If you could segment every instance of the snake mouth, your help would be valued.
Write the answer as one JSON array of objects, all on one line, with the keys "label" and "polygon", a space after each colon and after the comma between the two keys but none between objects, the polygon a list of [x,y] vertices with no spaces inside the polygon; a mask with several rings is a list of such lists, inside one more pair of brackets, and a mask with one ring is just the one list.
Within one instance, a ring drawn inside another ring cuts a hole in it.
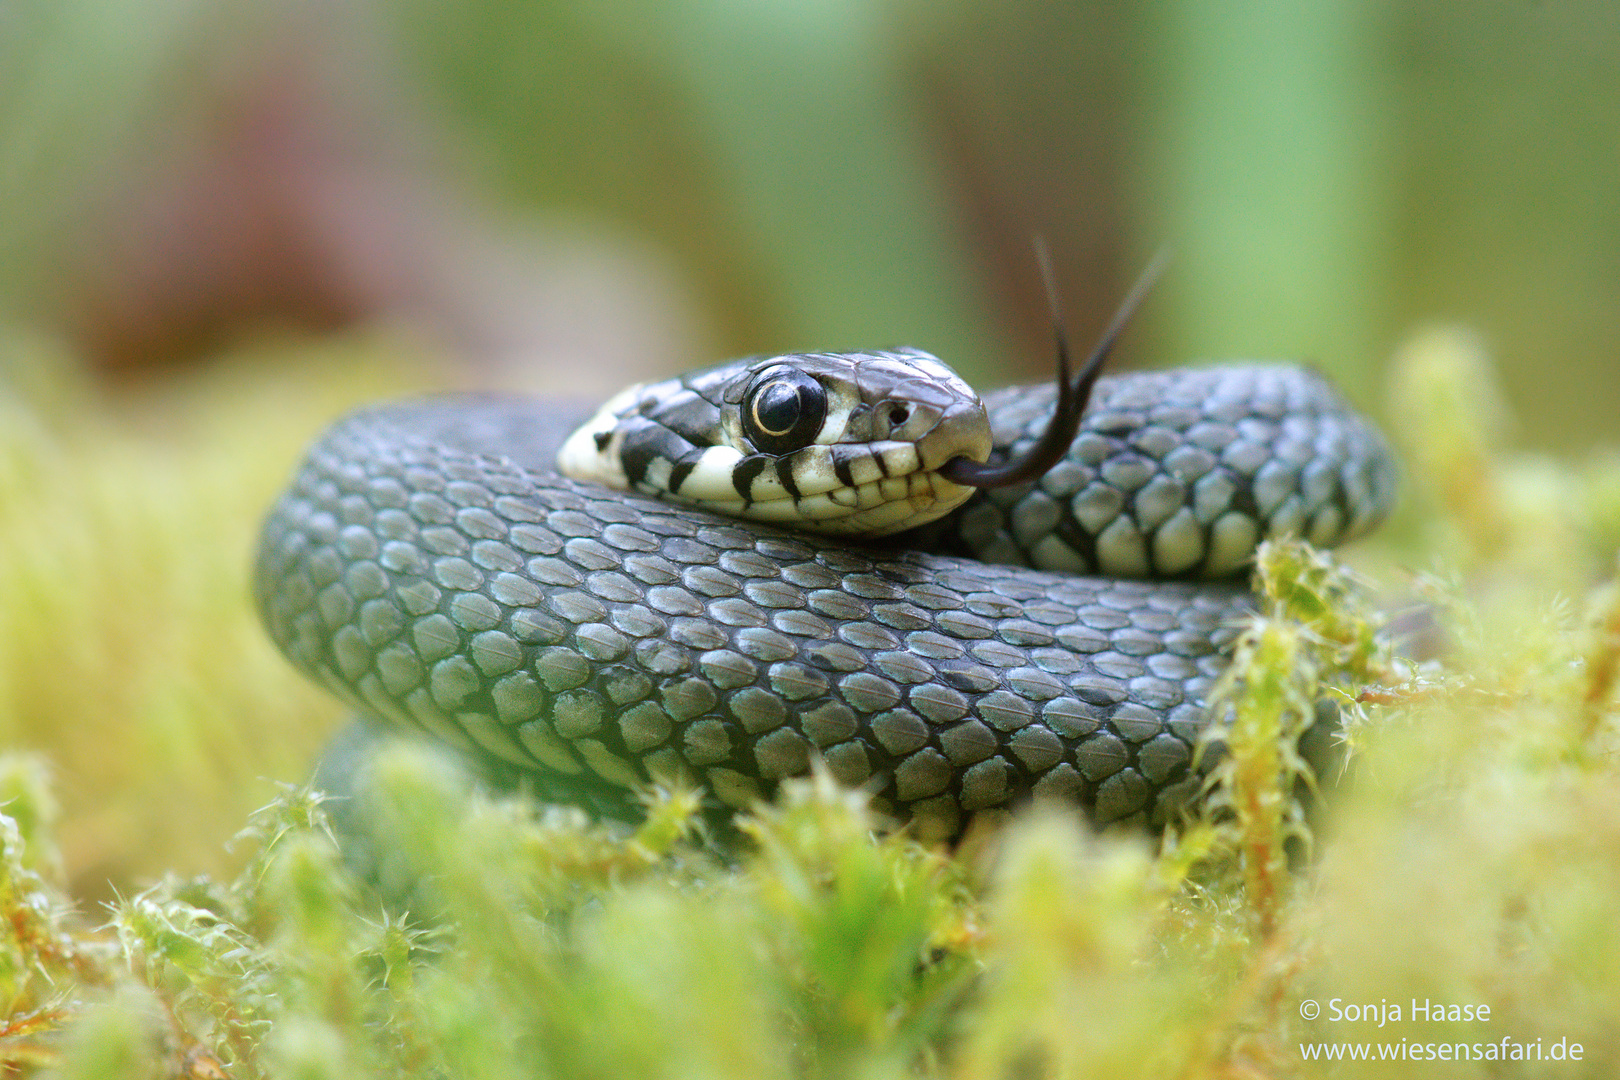
[{"label": "snake mouth", "polygon": [[[981,404],[974,400],[971,407],[950,411],[918,442],[886,440],[862,445],[817,445],[787,456],[724,491],[708,490],[701,499],[687,499],[683,493],[672,497],[716,512],[828,535],[879,537],[928,523],[951,512],[972,496],[974,488],[955,483],[941,473],[941,465],[964,453],[984,458],[992,445],[989,426]],[[724,470],[735,475],[738,465]]]},{"label": "snake mouth", "polygon": [[812,495],[747,502],[740,500],[699,504],[705,509],[825,535],[881,537],[932,522],[954,510],[973,494],[974,488],[961,486],[942,477],[937,470],[918,470],[901,475],[886,477],[839,487]]}]

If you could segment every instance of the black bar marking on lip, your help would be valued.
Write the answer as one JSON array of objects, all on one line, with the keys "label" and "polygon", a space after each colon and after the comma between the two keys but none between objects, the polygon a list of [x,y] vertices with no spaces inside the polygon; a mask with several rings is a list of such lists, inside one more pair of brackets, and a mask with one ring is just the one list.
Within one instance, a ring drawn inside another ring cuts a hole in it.
[{"label": "black bar marking on lip", "polygon": [[793,472],[791,455],[785,455],[776,459],[775,470],[779,481],[796,503],[802,497]]},{"label": "black bar marking on lip", "polygon": [[701,454],[695,450],[678,461],[672,466],[669,484],[671,493],[679,494],[681,488],[691,473],[695,469]]},{"label": "black bar marking on lip", "polygon": [[851,462],[861,451],[853,447],[843,444],[832,446],[831,455],[835,474],[841,485],[847,488],[853,488],[857,486],[853,477]]},{"label": "black bar marking on lip", "polygon": [[747,504],[754,501],[751,493],[752,483],[773,460],[769,455],[755,454],[743,459],[734,466],[732,477],[734,489]]}]

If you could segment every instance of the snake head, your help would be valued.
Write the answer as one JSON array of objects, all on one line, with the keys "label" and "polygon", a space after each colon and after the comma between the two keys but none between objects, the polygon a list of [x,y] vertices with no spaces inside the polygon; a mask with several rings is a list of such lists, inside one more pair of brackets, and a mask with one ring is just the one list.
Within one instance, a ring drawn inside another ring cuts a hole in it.
[{"label": "snake head", "polygon": [[794,354],[746,359],[677,379],[631,388],[608,402],[595,417],[567,440],[559,456],[559,468],[567,475],[688,503],[731,515],[831,534],[881,536],[935,520],[968,499],[973,489],[942,478],[938,470],[956,460],[986,461],[992,437],[983,405],[969,386],[937,358],[916,349],[874,352]]},{"label": "snake head", "polygon": [[566,475],[704,507],[720,513],[829,534],[877,537],[936,521],[967,500],[975,489],[1029,482],[1049,471],[1072,444],[1093,385],[1122,328],[1160,271],[1157,259],[1126,299],[1076,380],[1071,381],[1068,349],[1043,253],[1057,336],[1057,402],[1047,430],[1028,454],[1012,462],[988,464],[993,438],[982,402],[965,382],[937,358],[915,349],[850,353],[812,353],[750,358],[663,382],[635,386],[614,397],[561,447],[557,466]]}]

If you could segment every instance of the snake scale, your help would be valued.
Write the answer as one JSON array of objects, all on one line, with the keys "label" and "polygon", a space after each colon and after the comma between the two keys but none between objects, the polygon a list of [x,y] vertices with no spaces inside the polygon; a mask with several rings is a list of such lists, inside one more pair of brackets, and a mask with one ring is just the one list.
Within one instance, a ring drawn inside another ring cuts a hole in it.
[{"label": "snake scale", "polygon": [[[1253,601],[1235,576],[1264,536],[1290,532],[1327,545],[1371,529],[1393,502],[1394,469],[1383,439],[1318,376],[1293,366],[1251,366],[1126,374],[1097,381],[1080,433],[1065,457],[1036,482],[977,494],[942,522],[877,543],[822,537],[729,518],[559,475],[557,449],[593,410],[505,396],[433,397],[370,409],[343,419],[317,441],[266,522],[257,568],[258,604],[273,638],[295,665],[357,708],[527,773],[569,798],[682,777],[701,783],[724,805],[741,808],[820,759],[839,781],[871,791],[876,806],[930,837],[955,834],[973,812],[1047,794],[1081,802],[1097,821],[1165,822],[1199,787],[1192,751],[1237,621]],[[995,446],[1016,455],[1035,442],[1054,410],[1052,386],[986,395]],[[1161,572],[1225,581],[1152,580]]]}]

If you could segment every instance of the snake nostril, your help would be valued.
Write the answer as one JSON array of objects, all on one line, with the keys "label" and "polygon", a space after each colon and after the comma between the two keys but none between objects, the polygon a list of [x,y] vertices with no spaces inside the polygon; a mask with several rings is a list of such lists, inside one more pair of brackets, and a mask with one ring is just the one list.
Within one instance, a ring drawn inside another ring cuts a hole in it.
[{"label": "snake nostril", "polygon": [[910,412],[906,406],[897,404],[889,405],[888,419],[891,429],[901,427],[909,418]]}]

